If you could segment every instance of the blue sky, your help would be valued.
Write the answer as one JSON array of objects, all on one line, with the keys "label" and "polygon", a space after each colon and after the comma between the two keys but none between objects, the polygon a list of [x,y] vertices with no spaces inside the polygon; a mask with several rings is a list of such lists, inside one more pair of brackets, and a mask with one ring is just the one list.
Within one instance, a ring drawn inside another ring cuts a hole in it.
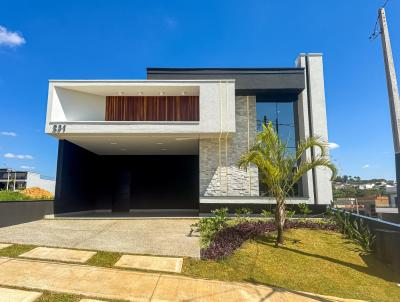
[{"label": "blue sky", "polygon": [[[385,78],[380,39],[371,42],[368,38],[375,23],[378,8],[384,0],[346,0],[228,1],[21,1],[2,1],[0,13],[0,63],[0,166],[32,168],[45,175],[54,176],[56,171],[57,141],[44,134],[44,129],[48,79],[145,79],[145,67],[292,67],[298,52],[322,52],[324,56],[329,137],[330,141],[340,146],[330,152],[341,173],[369,178],[376,177],[394,178],[394,158]],[[399,75],[400,68],[400,2],[395,0],[390,0],[386,8],[396,66]]]}]

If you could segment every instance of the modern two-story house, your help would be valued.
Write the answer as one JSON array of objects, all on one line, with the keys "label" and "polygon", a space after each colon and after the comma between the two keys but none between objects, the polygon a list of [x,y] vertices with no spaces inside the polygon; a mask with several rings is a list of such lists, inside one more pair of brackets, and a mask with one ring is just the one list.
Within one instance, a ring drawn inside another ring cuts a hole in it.
[{"label": "modern two-story house", "polygon": [[[257,132],[263,123],[271,121],[281,138],[287,141],[289,147],[295,149],[297,140],[310,136],[318,136],[328,142],[322,55],[318,54],[300,54],[294,68],[147,68],[147,80],[50,80],[49,85],[46,132],[59,140],[56,188],[54,210],[56,214],[80,212],[127,212],[170,211],[200,213],[222,206],[260,206],[274,202],[260,183],[256,166],[243,171],[236,166],[240,155],[251,147]],[[289,203],[329,204],[332,199],[330,173],[323,168],[317,168],[304,176]],[[304,156],[312,158],[312,151]]]}]

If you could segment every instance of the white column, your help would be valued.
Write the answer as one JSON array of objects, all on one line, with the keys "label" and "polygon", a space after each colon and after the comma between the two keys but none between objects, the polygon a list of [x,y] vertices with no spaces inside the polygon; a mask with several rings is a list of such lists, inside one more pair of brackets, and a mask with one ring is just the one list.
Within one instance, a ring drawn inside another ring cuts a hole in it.
[{"label": "white column", "polygon": [[[328,144],[328,135],[326,109],[325,99],[324,78],[322,54],[307,54],[306,58],[306,72],[310,121],[310,135],[320,138]],[[332,200],[332,188],[330,179],[331,173],[329,169],[321,167],[319,167],[314,170],[314,180],[315,204],[329,204]],[[318,155],[319,149],[314,149],[314,155]]]},{"label": "white column", "polygon": [[[298,118],[298,127],[299,139],[304,139],[310,136],[309,116],[308,103],[308,97],[307,88],[305,88],[302,93],[300,93],[297,104]],[[314,203],[314,194],[313,177],[313,173],[314,172],[310,171],[302,177],[302,186],[303,196],[309,198],[310,202]],[[296,61],[296,66],[299,67],[306,68],[306,58],[305,54],[300,54]],[[303,160],[311,160],[311,151],[307,150],[303,156]],[[307,87],[307,77],[305,77],[305,87]]]}]

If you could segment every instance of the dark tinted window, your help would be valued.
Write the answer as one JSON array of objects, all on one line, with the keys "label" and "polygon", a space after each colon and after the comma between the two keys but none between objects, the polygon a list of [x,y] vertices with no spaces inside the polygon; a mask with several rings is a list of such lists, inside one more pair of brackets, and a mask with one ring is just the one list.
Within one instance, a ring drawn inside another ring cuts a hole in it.
[{"label": "dark tinted window", "polygon": [[[257,96],[256,110],[257,124],[257,130],[261,132],[262,124],[272,123],[282,141],[286,142],[288,148],[294,152],[296,150],[297,140],[296,136],[295,113],[294,107],[296,103],[295,101],[290,99],[284,100],[281,99],[277,100],[272,99],[269,97]],[[269,195],[268,188],[263,184],[261,179],[259,179],[260,183],[260,195],[262,196]],[[302,195],[299,191],[300,183],[298,183],[295,187],[291,195],[296,196]]]},{"label": "dark tinted window", "polygon": [[257,97],[256,109],[257,123],[257,129],[260,131],[262,128],[262,124],[272,123],[280,138],[285,142],[289,148],[296,148],[296,136],[294,116],[294,104],[292,101],[282,102],[283,101],[275,102],[270,100],[266,100],[262,97]]}]

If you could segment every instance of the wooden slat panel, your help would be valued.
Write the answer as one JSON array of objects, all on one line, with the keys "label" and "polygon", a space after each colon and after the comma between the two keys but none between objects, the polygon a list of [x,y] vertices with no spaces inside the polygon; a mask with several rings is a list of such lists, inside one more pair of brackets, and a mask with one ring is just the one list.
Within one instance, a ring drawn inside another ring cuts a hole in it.
[{"label": "wooden slat panel", "polygon": [[106,101],[105,120],[108,121],[199,121],[199,96],[107,96]]}]

